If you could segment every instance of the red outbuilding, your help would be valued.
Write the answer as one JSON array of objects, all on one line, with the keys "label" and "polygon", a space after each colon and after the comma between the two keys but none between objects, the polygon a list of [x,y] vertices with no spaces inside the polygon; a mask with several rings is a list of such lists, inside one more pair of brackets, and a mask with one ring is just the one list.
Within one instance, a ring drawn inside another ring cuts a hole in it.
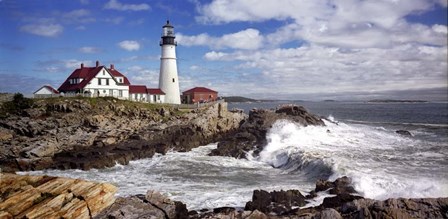
[{"label": "red outbuilding", "polygon": [[200,103],[216,101],[218,98],[218,92],[204,87],[196,87],[189,90],[183,92],[183,102],[188,104],[195,103]]}]

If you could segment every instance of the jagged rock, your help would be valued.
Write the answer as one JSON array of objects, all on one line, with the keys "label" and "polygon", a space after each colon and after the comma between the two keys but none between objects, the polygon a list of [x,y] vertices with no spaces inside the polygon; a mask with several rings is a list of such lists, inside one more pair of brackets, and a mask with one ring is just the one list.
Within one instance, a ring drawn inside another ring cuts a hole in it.
[{"label": "jagged rock", "polygon": [[145,198],[149,203],[164,212],[165,215],[169,218],[188,218],[188,211],[185,204],[175,201],[171,201],[170,199],[156,191],[150,190],[146,194]]},{"label": "jagged rock", "polygon": [[35,144],[37,145],[30,150],[25,152],[27,158],[28,157],[50,157],[54,155],[54,153],[58,151],[57,141],[53,139],[45,141],[41,142]]},{"label": "jagged rock", "polygon": [[161,210],[146,202],[142,199],[136,196],[125,197],[118,197],[115,202],[107,209],[99,214],[96,218],[99,219],[104,218],[127,219],[135,219],[142,218],[140,219],[159,218],[165,218],[165,214]]},{"label": "jagged rock", "polygon": [[229,135],[227,138],[218,143],[218,147],[211,152],[210,155],[215,156],[229,156],[237,158],[245,158],[247,152],[255,149],[254,153],[256,154],[260,152],[267,143],[266,140],[266,134],[276,121],[281,120],[288,120],[304,126],[313,125],[325,125],[319,116],[314,115],[308,112],[302,106],[288,105],[287,106],[283,106],[274,111],[261,109],[260,110],[254,109],[249,112],[249,118],[243,122],[238,130],[233,135]]},{"label": "jagged rock", "polygon": [[317,180],[316,185],[314,192],[326,191],[326,190],[330,189],[329,192],[331,194],[345,194],[356,193],[356,191],[351,184],[351,179],[346,176],[339,178],[332,182],[324,180]]},{"label": "jagged rock", "polygon": [[121,197],[116,200],[114,204],[107,209],[100,213],[96,218],[105,218],[128,219],[153,218],[181,219],[188,218],[188,211],[186,208],[185,204],[176,201],[172,201],[158,192],[150,190],[145,196],[141,195],[137,195],[128,197]]},{"label": "jagged rock", "polygon": [[117,190],[116,186],[106,183],[97,183],[76,179],[63,178],[44,176],[31,176],[0,173],[0,214],[0,218],[7,218],[9,217],[20,218],[93,218],[115,201],[114,195]]},{"label": "jagged rock", "polygon": [[253,192],[252,201],[246,202],[245,210],[253,211],[258,210],[262,212],[267,213],[273,212],[277,215],[283,214],[291,210],[293,206],[298,207],[305,205],[305,197],[297,190],[278,191],[268,192],[261,190],[256,190]]},{"label": "jagged rock", "polygon": [[334,209],[330,208],[329,209],[325,209],[318,213],[315,217],[317,219],[342,219],[342,217],[339,212]]},{"label": "jagged rock", "polygon": [[160,109],[155,109],[125,106],[114,100],[104,100],[100,98],[90,100],[97,103],[92,104],[87,100],[67,99],[57,100],[57,102],[41,100],[37,101],[33,109],[46,112],[44,117],[27,117],[13,116],[0,120],[1,133],[10,133],[14,138],[7,134],[3,135],[5,139],[11,139],[11,141],[0,141],[0,168],[9,172],[20,170],[37,170],[49,168],[67,169],[72,168],[85,169],[111,167],[117,163],[126,164],[131,160],[151,157],[156,153],[165,153],[169,150],[182,151],[188,151],[195,147],[215,142],[239,127],[241,121],[246,118],[246,114],[227,112],[227,103],[218,103],[203,109],[198,109],[191,113],[171,113],[172,109],[164,106],[163,111],[167,113],[166,117],[160,116]]},{"label": "jagged rock", "polygon": [[327,208],[333,208],[341,206],[345,203],[353,201],[354,200],[361,199],[364,197],[354,195],[346,194],[339,194],[333,197],[328,197],[324,198],[322,205],[322,207]]},{"label": "jagged rock", "polygon": [[448,198],[432,198],[410,199],[398,198],[400,199],[390,199],[382,201],[367,199],[359,199],[343,204],[340,208],[340,212],[343,216],[348,214],[352,218],[448,218]]},{"label": "jagged rock", "polygon": [[0,129],[0,141],[9,141],[13,138],[13,134],[12,131],[1,128]]},{"label": "jagged rock", "polygon": [[405,130],[396,130],[395,132],[398,134],[405,136],[412,136],[412,135],[409,131]]}]

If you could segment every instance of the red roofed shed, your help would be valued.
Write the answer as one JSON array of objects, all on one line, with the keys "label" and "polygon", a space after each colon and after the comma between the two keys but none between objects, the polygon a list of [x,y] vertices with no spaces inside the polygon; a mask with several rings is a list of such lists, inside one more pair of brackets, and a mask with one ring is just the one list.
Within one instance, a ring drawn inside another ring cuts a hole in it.
[{"label": "red roofed shed", "polygon": [[199,103],[205,102],[209,102],[216,101],[218,97],[218,92],[204,87],[196,87],[189,90],[183,92],[183,102],[186,103],[196,103],[201,102]]}]

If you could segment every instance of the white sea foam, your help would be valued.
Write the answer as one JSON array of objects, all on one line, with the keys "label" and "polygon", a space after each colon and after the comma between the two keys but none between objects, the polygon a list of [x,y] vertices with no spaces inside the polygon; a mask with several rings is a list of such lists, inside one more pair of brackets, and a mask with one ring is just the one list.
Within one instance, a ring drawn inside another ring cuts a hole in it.
[{"label": "white sea foam", "polygon": [[[61,176],[99,181],[110,182],[119,187],[118,195],[145,194],[148,189],[158,190],[172,198],[186,203],[189,209],[211,208],[224,206],[243,207],[251,198],[253,190],[262,189],[270,191],[284,189],[298,189],[303,192],[313,190],[317,178],[328,178],[332,180],[345,175],[352,178],[357,191],[369,198],[383,199],[393,197],[435,197],[448,196],[448,146],[404,137],[387,128],[375,127],[359,124],[344,124],[332,118],[324,126],[314,126],[302,127],[287,121],[278,121],[267,134],[268,145],[258,156],[248,152],[248,160],[206,155],[215,148],[216,144],[200,147],[186,153],[170,152],[165,155],[156,155],[152,158],[133,161],[128,165],[117,165],[111,168],[85,171],[77,170],[50,170],[30,172],[25,173]],[[322,200],[322,196],[311,204],[319,204]]]},{"label": "white sea foam", "polygon": [[448,151],[446,145],[438,151],[431,151],[431,143],[424,143],[418,140],[401,136],[390,130],[362,125],[350,125],[336,122],[333,117],[331,122],[326,121],[326,126],[314,126],[302,127],[287,121],[277,121],[267,135],[268,144],[260,154],[260,156],[252,159],[264,162],[275,167],[291,170],[301,174],[316,175],[313,171],[325,171],[331,170],[330,181],[345,175],[352,177],[356,190],[368,198],[383,199],[394,197],[433,197],[448,196],[448,167],[445,160],[448,156]]}]

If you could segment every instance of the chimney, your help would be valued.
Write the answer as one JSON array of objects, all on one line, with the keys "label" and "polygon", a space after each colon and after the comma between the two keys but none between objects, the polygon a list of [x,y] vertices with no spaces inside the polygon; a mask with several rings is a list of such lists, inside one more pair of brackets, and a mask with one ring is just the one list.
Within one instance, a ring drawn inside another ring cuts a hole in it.
[{"label": "chimney", "polygon": [[85,68],[84,67],[84,63],[81,63],[81,69]]},{"label": "chimney", "polygon": [[114,70],[114,64],[111,64],[110,67],[111,70]]},{"label": "chimney", "polygon": [[96,61],[96,67],[99,67],[99,61]]}]

